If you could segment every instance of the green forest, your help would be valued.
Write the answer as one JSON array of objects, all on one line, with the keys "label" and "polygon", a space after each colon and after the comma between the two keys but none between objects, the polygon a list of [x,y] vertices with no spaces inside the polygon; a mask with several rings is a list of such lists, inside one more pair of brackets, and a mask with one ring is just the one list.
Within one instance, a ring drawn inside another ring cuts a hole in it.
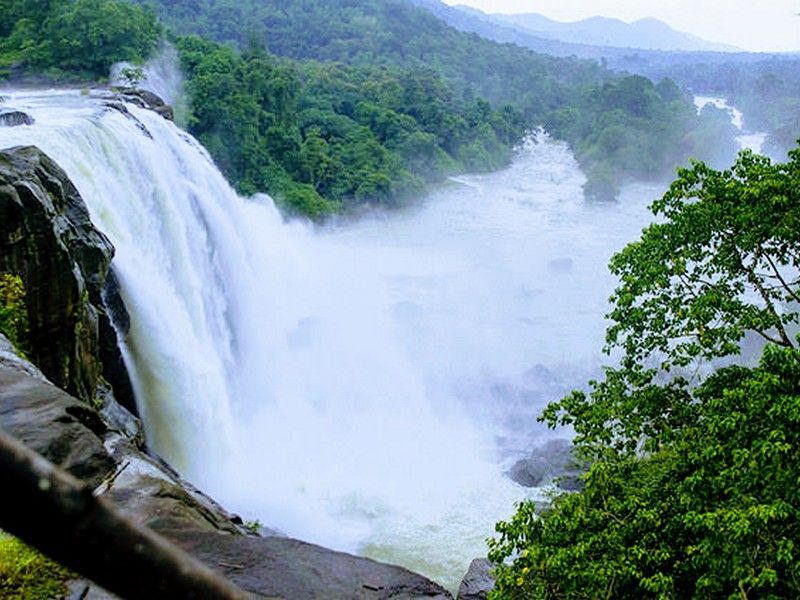
[{"label": "green forest", "polygon": [[[722,166],[730,163],[736,152],[728,122],[709,110],[698,116],[689,97],[667,79],[655,84],[644,78],[616,75],[593,61],[548,57],[508,44],[499,44],[452,29],[432,15],[401,0],[370,0],[319,2],[228,2],[221,0],[158,3],[157,10],[164,22],[177,34],[197,34],[242,50],[265,45],[269,52],[289,59],[296,70],[306,73],[313,61],[342,64],[374,73],[377,66],[393,72],[420,73],[436,86],[437,102],[447,114],[435,127],[455,128],[457,135],[432,131],[429,115],[420,115],[423,132],[437,135],[436,144],[456,160],[449,165],[457,170],[481,170],[505,164],[511,150],[526,131],[543,125],[554,137],[569,142],[589,180],[586,189],[589,198],[615,199],[623,182],[633,179],[667,180],[691,156]],[[425,101],[424,94],[408,99],[399,94],[383,94],[387,108],[415,117],[415,106],[400,107],[403,101]],[[438,163],[433,172],[424,173],[403,162],[401,149],[400,164],[421,180],[437,179],[447,171]],[[391,168],[394,193],[414,188],[399,168]],[[469,135],[458,132],[467,113]],[[336,202],[341,198],[322,191],[323,198]],[[489,114],[489,106],[500,115],[482,119],[481,113]],[[295,173],[290,164],[283,169]],[[229,174],[240,182],[235,171]]]},{"label": "green forest", "polygon": [[458,102],[435,72],[384,66],[350,66],[337,63],[280,61],[257,46],[243,52],[194,36],[178,38],[177,43],[192,105],[189,127],[210,151],[222,169],[245,195],[264,190],[289,209],[315,218],[364,203],[391,204],[420,194],[428,182],[440,181],[454,172],[494,170],[510,161],[512,147],[526,132],[523,117],[510,106],[496,112],[486,101]]},{"label": "green forest", "polygon": [[96,80],[105,77],[111,64],[122,59],[140,62],[155,50],[163,30],[155,15],[160,16],[178,45],[187,76],[192,113],[188,123],[241,193],[269,192],[289,211],[317,217],[368,203],[391,205],[420,194],[426,185],[458,172],[493,170],[508,163],[515,145],[531,130],[542,125],[555,137],[569,142],[588,179],[587,196],[602,199],[614,199],[625,181],[633,179],[665,179],[691,156],[724,166],[735,154],[729,123],[710,109],[697,116],[688,95],[666,78],[656,84],[642,77],[617,75],[590,61],[547,57],[510,45],[502,45],[451,29],[431,15],[401,1],[315,2],[199,2],[132,5],[120,0],[55,0],[45,3],[12,2],[1,9],[0,76],[32,74],[65,80]]},{"label": "green forest", "polygon": [[112,64],[125,60],[141,62],[152,54],[164,33],[152,10],[117,0],[14,0],[0,3],[0,78],[12,76],[12,70],[40,73],[54,80],[65,78],[95,80],[107,77]]}]

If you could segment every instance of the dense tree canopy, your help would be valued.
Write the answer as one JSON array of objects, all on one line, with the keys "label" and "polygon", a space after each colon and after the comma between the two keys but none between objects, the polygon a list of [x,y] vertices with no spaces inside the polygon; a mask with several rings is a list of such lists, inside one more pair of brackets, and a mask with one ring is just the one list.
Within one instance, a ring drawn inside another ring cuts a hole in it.
[{"label": "dense tree canopy", "polygon": [[[736,152],[730,129],[719,126],[712,114],[697,115],[690,98],[668,81],[655,85],[641,77],[626,77],[614,74],[592,61],[541,55],[511,44],[500,44],[453,29],[428,12],[402,0],[187,0],[180,2],[155,1],[162,19],[178,33],[203,35],[217,41],[231,43],[243,49],[256,42],[277,55],[294,59],[345,63],[361,68],[390,67],[442,78],[437,84],[449,98],[449,102],[469,106],[480,97],[501,113],[512,108],[520,114],[529,130],[544,125],[555,137],[569,142],[589,179],[588,195],[604,199],[615,198],[621,184],[630,178],[665,179],[690,156],[729,164]],[[484,143],[462,146],[467,168],[471,162],[502,164],[506,148],[494,148],[484,126]],[[433,110],[419,121],[424,125],[436,121],[447,126],[443,113]]]},{"label": "dense tree canopy", "polygon": [[200,138],[232,181],[244,193],[267,191],[290,210],[317,217],[364,202],[387,204],[420,192],[426,182],[438,181],[459,170],[481,171],[498,168],[510,159],[513,146],[526,132],[522,116],[510,106],[498,111],[479,98],[467,103],[456,99],[434,71],[383,66],[347,66],[335,63],[281,61],[255,46],[240,54],[230,48],[191,35],[177,40],[192,106],[190,130]]},{"label": "dense tree canopy", "polygon": [[51,74],[67,73],[93,77],[105,77],[113,63],[125,60],[142,61],[154,50],[163,32],[152,10],[133,5],[123,0],[11,0],[0,4],[0,77],[12,66],[19,65],[26,69],[49,70]]},{"label": "dense tree canopy", "polygon": [[[491,543],[491,557],[498,565],[498,598],[746,598],[757,597],[792,598],[800,595],[800,498],[796,485],[800,472],[800,355],[795,338],[798,309],[798,240],[800,150],[795,150],[787,164],[773,164],[767,159],[745,151],[731,170],[719,172],[698,163],[682,171],[666,195],[653,206],[660,220],[612,260],[611,268],[622,280],[612,299],[609,351],[620,351],[620,366],[607,369],[604,379],[549,406],[542,417],[552,426],[572,425],[580,454],[593,462],[582,492],[556,498],[549,510],[538,516],[532,503],[524,503],[510,522],[498,524],[499,537]],[[713,359],[736,354],[747,331],[761,336],[767,344],[758,367],[727,366],[709,374]]]},{"label": "dense tree canopy", "polygon": [[640,241],[631,245],[612,259],[611,270],[622,282],[612,300],[615,304],[611,317],[614,323],[609,332],[609,343],[623,347],[628,358],[640,362],[656,351],[681,367],[698,357],[706,359],[735,353],[745,331],[753,331],[772,343],[792,346],[792,326],[797,323],[796,304],[800,298],[800,151],[795,150],[787,164],[774,164],[767,158],[745,151],[730,170],[716,171],[699,162],[682,171],[663,198],[653,205],[654,214],[664,220],[647,228]]}]

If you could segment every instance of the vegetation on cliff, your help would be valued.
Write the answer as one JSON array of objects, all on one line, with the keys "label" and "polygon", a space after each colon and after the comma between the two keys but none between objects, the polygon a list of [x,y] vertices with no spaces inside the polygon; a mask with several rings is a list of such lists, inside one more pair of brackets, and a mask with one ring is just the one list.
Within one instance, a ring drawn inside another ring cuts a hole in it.
[{"label": "vegetation on cliff", "polygon": [[0,78],[9,74],[12,68],[24,73],[45,73],[52,78],[74,77],[94,79],[107,77],[111,64],[121,61],[142,62],[155,48],[162,34],[162,30],[152,10],[121,0],[14,0],[0,3]]},{"label": "vegetation on cliff", "polygon": [[66,582],[75,577],[69,571],[18,540],[0,531],[0,597],[9,600],[47,600],[64,596],[67,591]]},{"label": "vegetation on cliff", "polygon": [[29,329],[27,310],[25,302],[25,290],[23,282],[19,276],[7,273],[0,273],[0,332],[21,352],[25,352],[25,340]]},{"label": "vegetation on cliff", "polygon": [[[680,173],[667,194],[652,207],[660,220],[612,260],[611,269],[622,281],[614,295],[607,349],[622,353],[619,367],[606,369],[605,379],[548,406],[542,418],[552,426],[572,425],[580,453],[594,462],[582,492],[556,498],[551,509],[538,517],[532,504],[523,504],[510,522],[498,524],[499,537],[491,543],[491,559],[498,564],[498,598],[554,598],[797,597],[800,592],[800,505],[796,483],[800,467],[800,352],[797,339],[800,253],[800,191],[800,148],[782,165],[745,151],[731,169],[719,172],[698,163]],[[711,373],[712,361],[736,355],[747,333],[768,343],[756,367],[728,366]]]},{"label": "vegetation on cliff", "polygon": [[526,132],[523,115],[509,106],[497,112],[486,102],[478,99],[466,102],[455,99],[439,75],[430,70],[412,70],[395,67],[353,66],[331,63],[280,61],[257,46],[241,54],[229,48],[191,35],[177,40],[192,107],[189,128],[211,152],[217,162],[243,194],[266,191],[293,211],[316,217],[361,203],[386,204],[420,192],[426,183],[441,180],[459,170],[481,171],[499,168],[510,158],[512,147]]}]

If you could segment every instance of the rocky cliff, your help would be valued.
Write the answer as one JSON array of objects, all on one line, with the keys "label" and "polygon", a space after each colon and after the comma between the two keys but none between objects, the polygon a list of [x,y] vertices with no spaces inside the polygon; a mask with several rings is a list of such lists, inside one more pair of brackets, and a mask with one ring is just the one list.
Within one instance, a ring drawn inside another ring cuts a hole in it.
[{"label": "rocky cliff", "polygon": [[[231,514],[181,478],[166,464],[143,449],[140,439],[127,433],[139,429],[137,418],[117,406],[118,423],[113,425],[100,413],[51,384],[37,368],[17,355],[6,339],[0,334],[0,427],[57,465],[92,485],[133,520],[158,532],[227,577],[256,598],[395,599],[428,598],[443,600],[452,597],[438,585],[405,569],[338,552],[268,532],[266,536],[254,535],[245,529],[240,518]],[[94,586],[90,582],[77,581],[71,586],[81,598]],[[92,598],[114,598],[101,590],[91,589]]]},{"label": "rocky cliff", "polygon": [[117,399],[132,411],[136,410],[130,382],[118,347],[117,330],[124,334],[128,325],[128,316],[118,292],[116,281],[110,264],[115,251],[108,239],[93,226],[83,200],[63,170],[36,147],[20,147],[0,152],[0,271],[19,275],[25,284],[30,332],[25,346],[30,349],[30,358],[54,384],[83,400],[100,403],[110,388]]}]

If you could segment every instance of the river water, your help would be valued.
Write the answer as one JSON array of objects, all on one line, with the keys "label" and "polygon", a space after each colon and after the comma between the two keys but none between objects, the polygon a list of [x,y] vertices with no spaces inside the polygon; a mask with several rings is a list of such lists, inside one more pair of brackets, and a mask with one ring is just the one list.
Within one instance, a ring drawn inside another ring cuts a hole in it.
[{"label": "river water", "polygon": [[584,178],[567,147],[540,134],[525,143],[510,168],[492,174],[458,177],[411,207],[320,227],[284,221],[268,197],[240,198],[231,189],[202,148],[191,137],[154,114],[131,106],[128,117],[79,92],[10,92],[6,104],[28,111],[36,120],[34,127],[0,128],[0,147],[37,144],[65,169],[85,199],[95,224],[109,236],[118,251],[114,263],[133,324],[123,348],[151,445],[192,481],[234,510],[298,538],[408,566],[454,588],[472,558],[484,555],[495,521],[512,516],[515,502],[542,493],[512,483],[503,472],[533,447],[553,435],[534,420],[542,407],[599,372],[607,299],[615,284],[605,268],[610,257],[649,223],[648,204],[662,192],[658,186],[630,185],[615,204],[585,202],[581,189]]}]

